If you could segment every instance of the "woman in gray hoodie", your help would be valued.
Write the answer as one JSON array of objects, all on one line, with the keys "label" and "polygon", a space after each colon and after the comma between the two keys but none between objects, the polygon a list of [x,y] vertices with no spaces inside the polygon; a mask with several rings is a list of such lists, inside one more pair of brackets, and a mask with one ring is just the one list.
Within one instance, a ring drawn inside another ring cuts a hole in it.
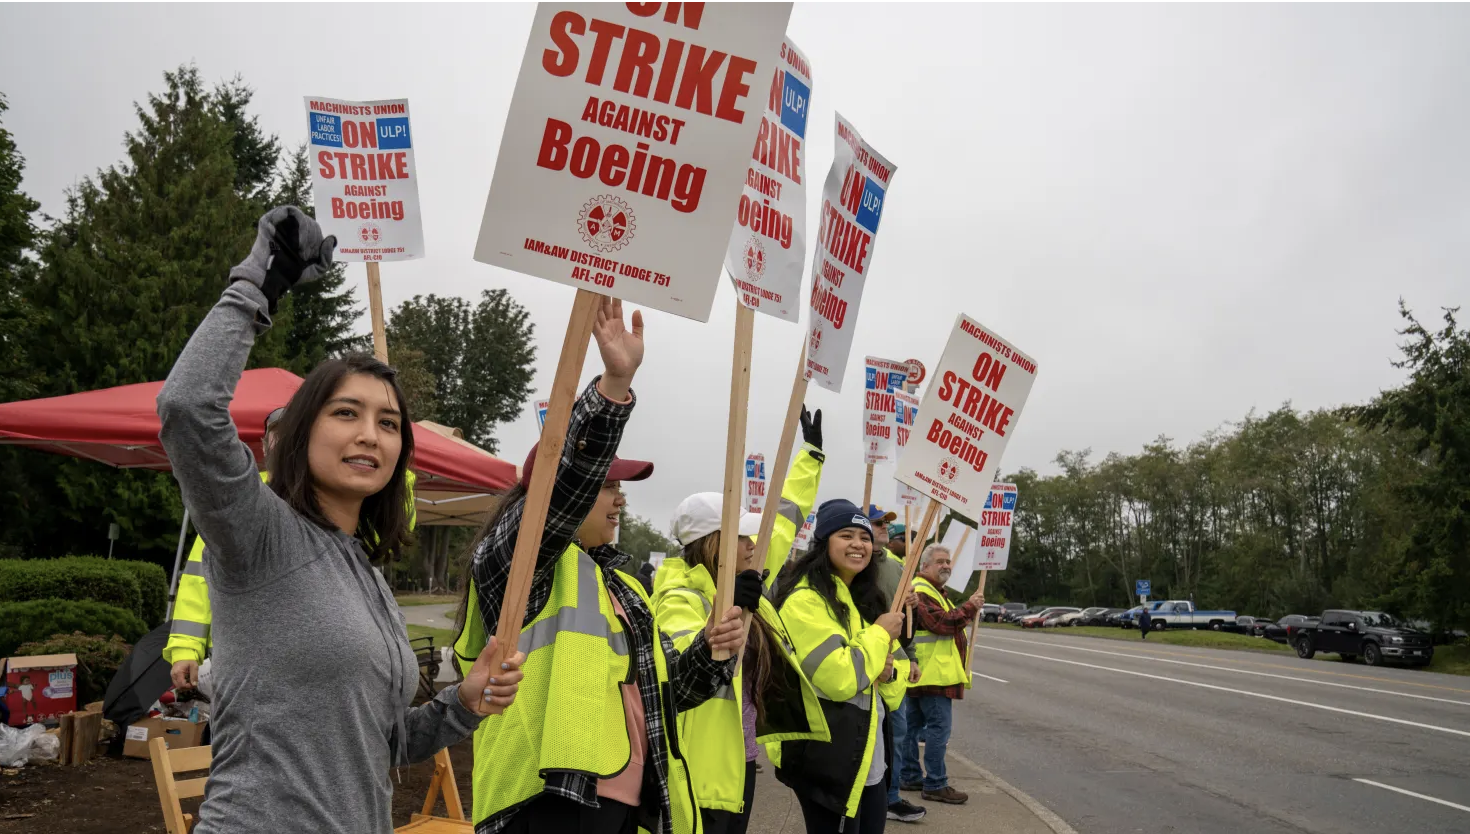
[{"label": "woman in gray hoodie", "polygon": [[330,264],[335,238],[323,239],[318,224],[295,208],[276,208],[261,218],[252,254],[230,272],[230,284],[181,353],[157,399],[161,437],[190,513],[211,551],[204,564],[214,616],[215,674],[213,766],[195,834],[262,834],[292,831],[392,834],[390,768],[425,759],[472,734],[484,715],[501,711],[515,699],[521,654],[491,672],[492,642],[460,685],[446,688],[427,704],[411,708],[419,670],[394,596],[369,559],[392,558],[408,540],[406,469],[414,449],[408,408],[392,367],[369,357],[328,360],[312,371],[287,406],[268,465],[273,477],[264,485],[228,409],[255,338],[269,327],[280,296],[298,283],[314,279]]}]

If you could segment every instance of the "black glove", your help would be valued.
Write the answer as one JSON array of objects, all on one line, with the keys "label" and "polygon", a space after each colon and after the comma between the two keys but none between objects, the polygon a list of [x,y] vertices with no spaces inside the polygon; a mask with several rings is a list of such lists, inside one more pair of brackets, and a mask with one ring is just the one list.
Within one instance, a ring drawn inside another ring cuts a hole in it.
[{"label": "black glove", "polygon": [[733,603],[748,612],[754,612],[758,607],[764,586],[764,580],[769,571],[759,573],[752,569],[741,572],[736,576],[733,597]]},{"label": "black glove", "polygon": [[277,207],[262,216],[258,223],[257,237],[249,256],[230,271],[230,280],[246,280],[260,288],[267,299],[270,313],[275,314],[279,298],[298,283],[317,279],[330,265],[336,240],[334,236],[323,238],[319,224],[296,207]]},{"label": "black glove", "polygon": [[819,408],[814,415],[803,406],[800,418],[803,437],[804,442],[819,450],[822,448],[823,437],[822,432],[822,413]]}]

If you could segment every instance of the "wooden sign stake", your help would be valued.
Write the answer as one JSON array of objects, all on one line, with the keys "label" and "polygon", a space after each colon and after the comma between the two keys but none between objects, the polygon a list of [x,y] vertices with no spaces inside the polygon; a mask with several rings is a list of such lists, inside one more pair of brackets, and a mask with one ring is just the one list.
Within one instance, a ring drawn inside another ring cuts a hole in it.
[{"label": "wooden sign stake", "polygon": [[916,538],[910,540],[905,559],[904,573],[896,591],[890,609],[890,613],[898,613],[903,607],[911,587],[911,581],[917,569],[921,553],[916,551],[913,546],[915,539],[921,547],[928,536],[931,527],[934,523],[941,505],[938,501],[931,499],[921,521],[919,533]]},{"label": "wooden sign stake", "polygon": [[[388,356],[380,280],[379,263],[368,260],[366,264],[367,270],[369,302],[373,335],[374,355],[380,362],[388,363]],[[580,366],[577,373],[580,374]]]},{"label": "wooden sign stake", "polygon": [[[972,624],[970,631],[969,641],[967,645],[965,664],[965,671],[968,679],[971,668],[971,661],[975,640],[978,633],[978,625],[982,616],[982,612],[977,610],[976,615]],[[981,576],[977,592],[983,596],[985,588],[988,569],[981,569]]]},{"label": "wooden sign stake", "polygon": [[[495,668],[516,650],[525,615],[527,602],[556,476],[563,450],[571,411],[578,394],[577,387],[602,296],[586,290],[577,290],[552,386],[547,413],[527,494],[495,634],[500,637],[493,661]],[[481,710],[486,709],[482,694]],[[516,639],[505,639],[514,634]]]},{"label": "wooden sign stake", "polygon": [[[769,478],[769,487],[761,518],[761,523],[756,541],[759,547],[765,547],[764,543],[769,542],[779,510],[780,497],[784,490],[784,482],[788,472],[809,380],[805,373],[806,343],[804,339],[795,376],[778,446]],[[769,558],[765,564],[769,568]]]},{"label": "wooden sign stake", "polygon": [[[754,320],[754,311],[742,304],[737,299],[726,452],[724,494],[722,513],[719,566],[716,581],[716,600],[711,616],[715,622],[733,605],[733,586],[737,570],[739,540],[738,525],[742,510],[745,444]],[[717,661],[729,660],[731,653],[723,650],[712,650],[711,657]]]},{"label": "wooden sign stake", "polygon": [[865,483],[863,497],[863,501],[861,506],[862,512],[866,515],[869,511],[871,503],[872,488],[874,472],[874,464],[868,463],[866,467]]}]

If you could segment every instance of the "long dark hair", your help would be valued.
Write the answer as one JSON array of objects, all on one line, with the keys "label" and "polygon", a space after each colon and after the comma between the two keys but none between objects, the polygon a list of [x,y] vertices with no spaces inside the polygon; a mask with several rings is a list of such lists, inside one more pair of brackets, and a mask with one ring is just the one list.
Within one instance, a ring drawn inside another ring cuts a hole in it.
[{"label": "long dark hair", "polygon": [[400,412],[401,449],[391,477],[383,489],[364,499],[359,514],[357,534],[373,559],[391,560],[412,541],[409,520],[409,495],[406,476],[414,451],[410,409],[393,368],[371,356],[354,355],[343,358],[325,360],[310,372],[285,408],[285,412],[275,427],[276,438],[267,461],[271,489],[299,514],[325,529],[337,529],[323,514],[313,483],[308,450],[313,425],[322,409],[347,375],[362,374],[383,381],[392,391]]},{"label": "long dark hair", "polygon": [[[785,602],[803,578],[808,579],[812,588],[824,598],[837,621],[845,630],[848,620],[848,606],[838,598],[836,586],[841,580],[833,571],[828,553],[828,538],[813,539],[808,549],[792,566],[791,570],[783,572],[777,584],[775,598],[778,609]],[[887,610],[878,583],[878,552],[875,548],[874,554],[865,568],[854,577],[849,589],[862,620],[871,624]]]},{"label": "long dark hair", "polygon": [[[456,628],[462,632],[467,620],[468,607],[471,601],[470,590],[475,553],[489,533],[501,518],[513,508],[523,503],[526,492],[525,488],[518,483],[501,497],[499,502],[468,545],[467,556],[461,580],[462,594],[456,614]],[[491,634],[498,624],[494,623],[483,623],[487,636]]]}]

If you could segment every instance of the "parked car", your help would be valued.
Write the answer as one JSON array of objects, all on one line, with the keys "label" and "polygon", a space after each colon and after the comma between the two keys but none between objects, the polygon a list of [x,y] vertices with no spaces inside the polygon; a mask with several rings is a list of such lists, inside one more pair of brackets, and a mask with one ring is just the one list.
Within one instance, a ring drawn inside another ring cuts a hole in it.
[{"label": "parked car", "polygon": [[[1128,629],[1136,627],[1136,621],[1139,614],[1143,611],[1145,606],[1141,605],[1129,609],[1119,616],[1118,624],[1123,628]],[[1165,603],[1162,601],[1154,601],[1147,603],[1148,609],[1152,612]]]},{"label": "parked car", "polygon": [[1125,613],[1125,609],[1111,608],[1103,608],[1090,615],[1084,612],[1084,616],[1078,619],[1075,624],[1081,626],[1115,626],[1119,624],[1113,618]]},{"label": "parked car", "polygon": [[1065,614],[1058,618],[1057,626],[1068,626],[1083,625],[1082,619],[1107,611],[1105,607],[1090,607],[1081,610]]},{"label": "parked car", "polygon": [[1387,613],[1371,611],[1329,610],[1324,612],[1319,623],[1293,630],[1293,645],[1299,657],[1310,660],[1317,652],[1337,653],[1342,660],[1350,661],[1361,655],[1368,665],[1377,666],[1388,660],[1402,661],[1415,665],[1428,665],[1434,656],[1431,636],[1401,623]]},{"label": "parked car", "polygon": [[1057,606],[1047,608],[1022,620],[1021,624],[1023,628],[1035,628],[1055,626],[1058,618],[1065,614],[1081,610],[1074,607]]},{"label": "parked car", "polygon": [[1026,618],[1034,615],[1040,613],[1051,606],[1035,605],[1027,608],[1023,611],[1013,616],[1012,622],[1019,624]]},{"label": "parked car", "polygon": [[1220,631],[1226,624],[1234,621],[1237,615],[1232,611],[1210,611],[1198,610],[1192,602],[1183,600],[1172,600],[1164,602],[1152,610],[1152,629],[1159,630],[1174,627],[1208,628]]},{"label": "parked car", "polygon": [[1227,623],[1221,630],[1257,637],[1262,636],[1265,626],[1271,623],[1270,619],[1243,615],[1238,615],[1233,623]]},{"label": "parked car", "polygon": [[1266,638],[1279,643],[1290,644],[1293,630],[1308,625],[1315,624],[1319,618],[1306,615],[1287,615],[1276,622],[1265,627],[1264,634]]},{"label": "parked car", "polygon": [[1002,610],[1002,606],[998,604],[987,603],[982,606],[980,614],[982,622],[998,622]]},{"label": "parked car", "polygon": [[1016,622],[1020,616],[1027,612],[1027,607],[1025,603],[1013,602],[1009,602],[1001,605],[1000,622]]}]

